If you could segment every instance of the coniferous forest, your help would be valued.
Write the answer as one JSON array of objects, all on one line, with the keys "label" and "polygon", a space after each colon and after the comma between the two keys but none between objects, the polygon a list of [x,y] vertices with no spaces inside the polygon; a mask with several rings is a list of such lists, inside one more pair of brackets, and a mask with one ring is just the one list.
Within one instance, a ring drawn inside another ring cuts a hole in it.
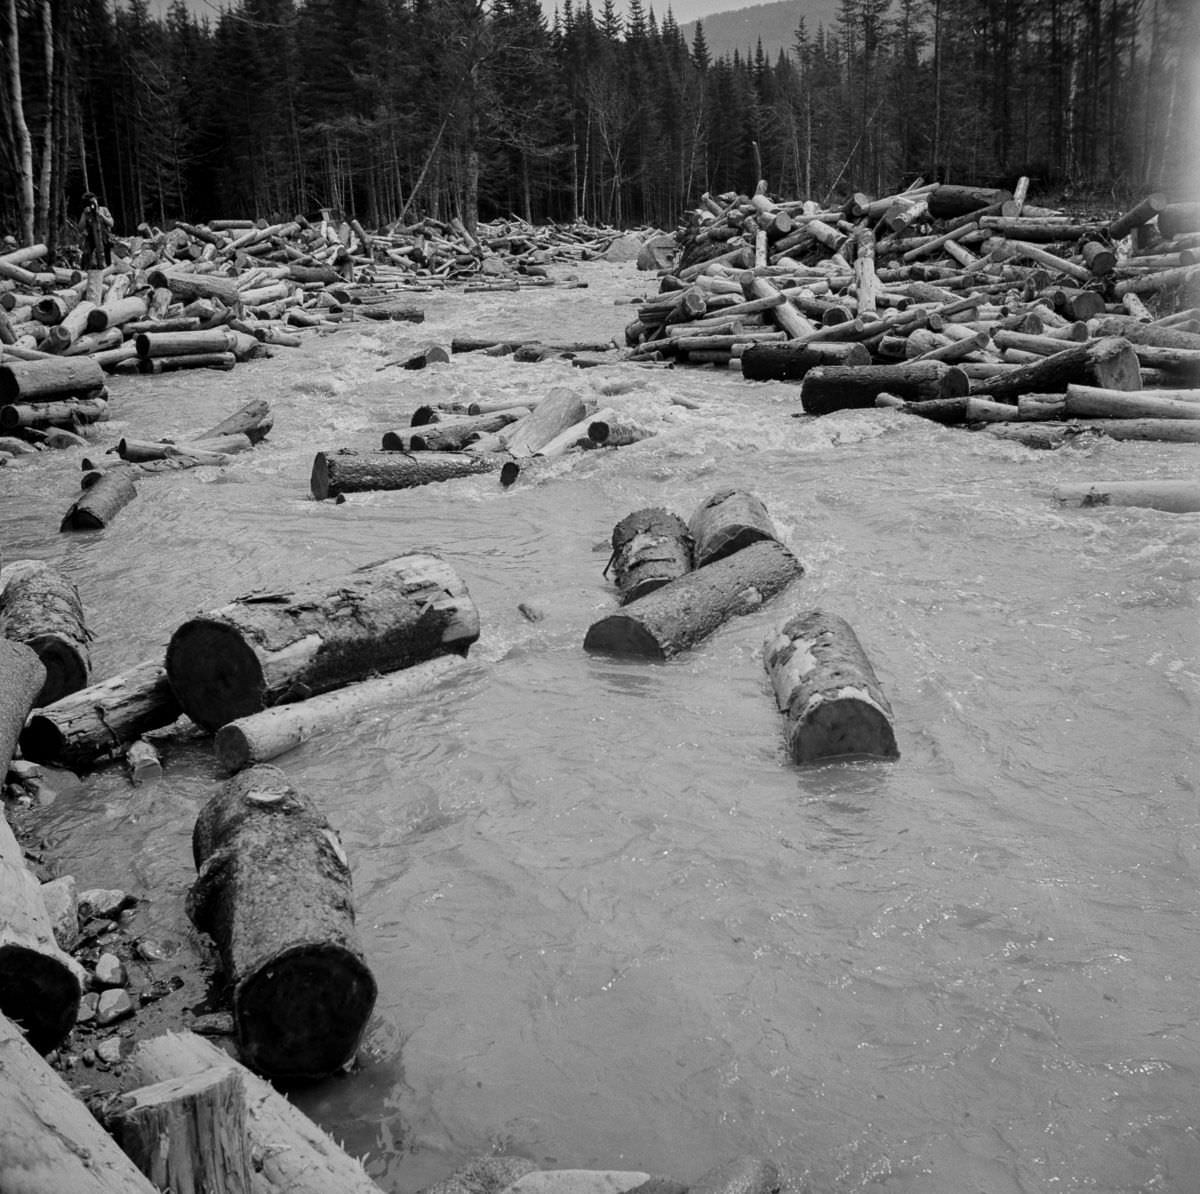
[{"label": "coniferous forest", "polygon": [[373,227],[421,216],[564,221],[672,227],[704,190],[750,189],[763,177],[775,194],[824,200],[855,190],[885,194],[915,177],[997,186],[1029,174],[1036,194],[1121,200],[1148,188],[1178,193],[1186,183],[1196,85],[1187,48],[1200,45],[1200,6],[1192,0],[841,0],[834,27],[808,28],[798,1],[794,44],[772,60],[761,51],[714,56],[699,25],[689,41],[671,14],[632,0],[622,15],[612,1],[564,0],[549,20],[537,0],[240,0],[201,22],[178,0],[160,20],[143,0],[0,0],[3,87],[0,91],[0,234],[52,244],[67,233],[84,189],[99,192],[121,228],[224,216],[282,217],[330,206]]}]

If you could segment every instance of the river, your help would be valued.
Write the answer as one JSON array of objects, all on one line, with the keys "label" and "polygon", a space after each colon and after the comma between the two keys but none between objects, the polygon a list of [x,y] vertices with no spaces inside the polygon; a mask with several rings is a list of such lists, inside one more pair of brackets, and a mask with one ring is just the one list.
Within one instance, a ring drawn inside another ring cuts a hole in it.
[{"label": "river", "polygon": [[[466,355],[417,373],[384,366],[424,341],[459,334],[575,340],[618,336],[656,280],[629,265],[587,264],[576,271],[587,287],[486,294],[418,293],[426,323],[356,324],[230,371],[113,379],[112,418],[97,443],[201,431],[254,396],[269,399],[276,419],[270,438],[227,468],[151,476],[106,532],[59,534],[58,522],[76,492],[79,451],[0,471],[0,540],[6,558],[49,558],[78,584],[89,617],[97,679],[159,654],[181,621],[256,588],[284,589],[417,548],[443,555],[467,582],[483,624],[466,669],[408,707],[367,717],[276,760],[339,828],[353,869],[359,926],[381,992],[357,1071],[297,1094],[299,1103],[366,1163],[384,1190],[410,1194],[482,1151],[516,1151],[547,1167],[642,1169],[688,1180],[737,1153],[772,1157],[794,1191],[912,1194],[1200,1190],[1200,896],[1197,731],[1200,727],[1200,517],[1136,509],[1062,509],[1049,496],[1057,482],[1194,476],[1194,447],[1107,440],[1046,453],[880,410],[797,419],[799,388],[710,370],[594,369]],[[615,605],[604,571],[613,523],[636,508],[660,504],[686,517],[715,490],[754,491],[807,571],[786,593],[665,665],[590,657],[581,648],[588,625]],[[638,445],[563,458],[501,490],[494,475],[317,504],[307,490],[315,450],[375,446],[421,403],[543,393],[558,385],[638,414],[660,431]],[[136,788],[113,766],[46,808],[41,828],[82,886],[123,886],[148,896],[147,924],[185,939],[192,821],[221,778],[202,738],[167,750],[162,780]],[[820,606],[853,625],[893,706],[900,759],[799,768],[788,762],[761,645],[791,613]]]}]

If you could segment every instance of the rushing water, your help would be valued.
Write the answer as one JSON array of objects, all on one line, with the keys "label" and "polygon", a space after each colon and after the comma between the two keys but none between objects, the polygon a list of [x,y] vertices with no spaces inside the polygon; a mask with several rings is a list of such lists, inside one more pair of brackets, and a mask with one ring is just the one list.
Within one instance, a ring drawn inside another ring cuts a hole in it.
[{"label": "rushing water", "polygon": [[[61,535],[56,526],[76,487],[77,452],[0,472],[0,538],[5,556],[53,559],[79,585],[91,623],[97,678],[158,654],[182,619],[253,589],[322,579],[409,549],[430,548],[454,564],[481,611],[482,633],[465,670],[405,709],[380,711],[277,760],[338,826],[353,866],[359,924],[381,992],[358,1071],[298,1095],[304,1107],[367,1163],[384,1189],[409,1194],[481,1151],[512,1150],[551,1166],[639,1168],[689,1179],[735,1153],[773,1157],[794,1189],[932,1194],[1200,1190],[1198,778],[1200,517],[1134,509],[1062,510],[1049,495],[1058,481],[1195,475],[1193,446],[1112,441],[1044,453],[882,411],[797,419],[797,387],[704,370],[577,369],[471,355],[416,373],[381,367],[425,339],[472,333],[589,340],[619,334],[633,310],[619,301],[654,287],[630,266],[584,266],[587,288],[486,295],[426,294],[426,324],[357,325],[228,373],[117,379],[103,443],[202,430],[253,396],[269,398],[277,421],[269,440],[227,468],[151,477],[105,533]],[[808,571],[787,593],[666,665],[591,658],[580,647],[588,625],[615,604],[603,574],[612,524],[637,507],[661,504],[685,517],[725,486],[755,491]],[[637,413],[661,432],[643,444],[556,461],[503,491],[493,475],[325,504],[308,498],[315,449],[373,446],[422,402],[544,392],[556,384]],[[86,886],[123,885],[151,896],[150,919],[182,936],[193,817],[220,780],[206,740],[169,750],[163,780],[135,789],[112,767],[45,812],[58,855]],[[902,758],[799,769],[788,762],[761,645],[789,613],[820,606],[854,626],[892,703]]]}]

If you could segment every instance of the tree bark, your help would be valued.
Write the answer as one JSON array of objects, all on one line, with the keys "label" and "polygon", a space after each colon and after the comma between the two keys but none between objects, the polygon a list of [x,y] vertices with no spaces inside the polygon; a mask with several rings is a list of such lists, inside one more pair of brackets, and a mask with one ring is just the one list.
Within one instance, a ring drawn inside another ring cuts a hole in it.
[{"label": "tree bark", "polygon": [[235,335],[222,327],[206,330],[153,333],[138,333],[135,338],[137,353],[143,359],[189,355],[231,352],[235,346]]},{"label": "tree bark", "polygon": [[280,769],[263,764],[233,777],[200,811],[193,833],[193,851],[199,874],[188,895],[188,914],[197,928],[214,938],[232,993],[232,1007],[239,1048],[248,1067],[275,1078],[308,1079],[329,1075],[352,1059],[375,1002],[376,982],[364,959],[354,923],[350,869],[336,833],[308,797],[293,789]]},{"label": "tree bark", "polygon": [[1076,507],[1119,506],[1145,507],[1175,513],[1200,512],[1200,482],[1181,480],[1147,480],[1143,481],[1124,481],[1067,483],[1056,486],[1053,492],[1054,499],[1063,505]]},{"label": "tree bark", "polygon": [[406,453],[400,452],[358,452],[342,450],[316,453],[310,480],[311,493],[316,500],[339,497],[345,493],[404,489],[492,471],[499,467],[499,461],[487,456],[445,452]]},{"label": "tree bark", "polygon": [[147,276],[148,284],[154,288],[167,288],[177,300],[187,303],[199,298],[215,298],[231,309],[239,305],[239,296],[235,279],[211,273],[186,272],[167,269],[154,269]]},{"label": "tree bark", "polygon": [[929,214],[936,219],[952,218],[977,212],[983,208],[1012,199],[1012,192],[996,188],[980,188],[950,184],[940,184],[933,188],[928,197]]},{"label": "tree bark", "polygon": [[852,628],[840,617],[817,609],[791,618],[764,647],[764,664],[772,682],[778,706],[787,719],[788,752],[798,764],[848,757],[898,757],[891,710],[872,667]]},{"label": "tree bark", "polygon": [[85,490],[66,512],[60,525],[60,531],[103,529],[127,503],[137,496],[137,490],[133,480],[134,470],[132,466],[123,465],[106,470]]},{"label": "tree bark", "polygon": [[381,446],[384,451],[434,451],[453,452],[462,451],[481,437],[501,430],[530,412],[528,408],[518,408],[483,415],[451,420],[441,420],[404,431],[390,431],[383,435]]},{"label": "tree bark", "polygon": [[821,366],[809,370],[802,381],[801,401],[806,414],[823,415],[839,410],[873,407],[878,394],[888,393],[910,401],[962,396],[967,393],[971,383],[961,369],[938,361],[864,366]]},{"label": "tree bark", "polygon": [[148,660],[120,675],[90,686],[34,711],[19,738],[23,756],[36,762],[66,767],[79,772],[87,771],[107,756],[118,754],[150,730],[171,724],[183,712],[168,682],[165,668],[160,660]]},{"label": "tree bark", "polygon": [[1138,319],[1128,316],[1098,316],[1089,323],[1089,329],[1094,336],[1121,336],[1137,347],[1141,345],[1177,350],[1200,351],[1200,334],[1191,333],[1144,323]]},{"label": "tree bark", "polygon": [[332,581],[293,591],[251,595],[182,624],[174,633],[167,648],[166,665],[171,686],[186,714],[209,731],[265,708],[340,687],[375,673],[390,673],[440,654],[465,654],[479,635],[479,616],[464,583],[444,561],[429,554],[410,554],[373,564]]},{"label": "tree bark", "polygon": [[996,400],[1013,399],[1024,393],[1062,393],[1071,382],[1120,390],[1135,390],[1141,388],[1141,375],[1136,353],[1127,339],[1113,336],[1072,345],[1060,352],[1001,375],[973,380],[970,384],[970,394],[989,396]]},{"label": "tree bark", "polygon": [[207,440],[228,435],[245,434],[252,443],[257,443],[266,437],[273,425],[273,421],[268,402],[264,399],[253,399],[233,414],[207,430],[195,436],[195,440]]},{"label": "tree bark", "polygon": [[1200,402],[1155,396],[1152,392],[1113,390],[1084,385],[1067,385],[1064,414],[1069,418],[1118,418],[1141,419],[1151,418],[1200,420]]},{"label": "tree bark", "polygon": [[741,357],[741,376],[750,380],[775,380],[786,381],[802,379],[810,369],[818,366],[835,365],[860,367],[871,364],[871,356],[865,345],[855,342],[819,341],[814,343],[754,343],[744,350]]},{"label": "tree bark", "polygon": [[614,526],[612,533],[612,551],[611,568],[621,604],[625,605],[686,574],[692,567],[692,541],[686,525],[678,516],[661,508],[646,508],[629,514]]},{"label": "tree bark", "polygon": [[700,504],[689,520],[688,529],[692,542],[693,567],[698,568],[706,566],[761,540],[778,540],[778,533],[762,501],[752,493],[727,489],[717,492]]},{"label": "tree bark", "polygon": [[5,360],[0,366],[0,405],[17,404],[68,396],[89,397],[105,386],[104,373],[96,362],[87,357],[48,357],[31,361]]},{"label": "tree bark", "polygon": [[754,612],[804,572],[802,566],[786,548],[774,541],[761,541],[701,569],[697,569],[627,604],[622,611],[600,619],[589,628],[584,643],[585,650],[607,655],[665,660],[700,642],[733,617]]},{"label": "tree bark", "polygon": [[105,421],[109,418],[107,398],[67,398],[56,401],[0,405],[0,432],[11,432],[22,427],[32,427],[37,428],[55,426],[70,429],[77,425]]}]

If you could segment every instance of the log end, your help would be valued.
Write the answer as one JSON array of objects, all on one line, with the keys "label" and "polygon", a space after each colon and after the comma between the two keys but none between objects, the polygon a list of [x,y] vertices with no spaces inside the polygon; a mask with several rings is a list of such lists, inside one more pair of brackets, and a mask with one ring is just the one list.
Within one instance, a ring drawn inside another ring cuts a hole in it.
[{"label": "log end", "polygon": [[66,961],[19,945],[0,945],[0,1010],[23,1029],[30,1044],[40,1052],[45,1053],[57,1046],[76,1023],[81,995],[79,980]]},{"label": "log end", "polygon": [[375,1004],[377,989],[374,977],[362,958],[350,949],[326,942],[296,945],[258,969],[235,990],[234,1015],[244,1063],[265,1076],[293,1080],[308,1080],[327,1076],[351,1061]]},{"label": "log end", "polygon": [[667,655],[663,647],[644,625],[627,614],[616,613],[606,616],[592,625],[585,636],[584,649],[593,653],[614,656],[658,660],[666,659]]},{"label": "log end", "polygon": [[46,680],[34,702],[34,707],[39,708],[49,705],[87,686],[89,679],[89,662],[86,655],[76,646],[55,635],[43,635],[27,641],[27,645],[39,656],[46,670]]},{"label": "log end", "polygon": [[857,694],[845,694],[820,701],[809,713],[791,724],[788,737],[788,747],[794,762],[804,764],[853,758],[877,758],[892,759],[900,757],[893,728],[886,714],[872,701]]},{"label": "log end", "polygon": [[318,452],[314,459],[310,480],[310,488],[313,498],[319,501],[338,496],[337,487],[332,483],[328,457],[325,452]]},{"label": "log end", "polygon": [[266,680],[260,663],[252,648],[236,629],[216,619],[201,617],[186,622],[175,631],[168,645],[166,659],[168,681],[183,711],[205,730],[213,731],[233,720],[266,708]]}]

